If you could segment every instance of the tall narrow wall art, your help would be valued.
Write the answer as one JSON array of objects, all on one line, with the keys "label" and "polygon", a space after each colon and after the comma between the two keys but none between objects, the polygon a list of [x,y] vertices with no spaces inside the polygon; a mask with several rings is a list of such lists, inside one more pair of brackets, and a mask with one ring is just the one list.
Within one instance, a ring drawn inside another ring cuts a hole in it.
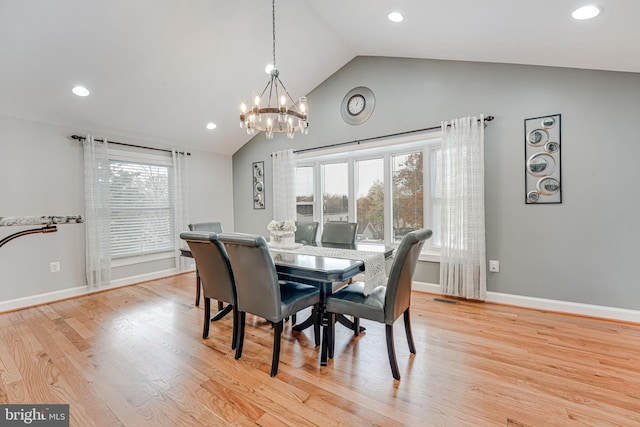
[{"label": "tall narrow wall art", "polygon": [[527,204],[562,203],[561,178],[561,114],[550,115],[526,119],[524,120],[525,152],[525,200]]}]

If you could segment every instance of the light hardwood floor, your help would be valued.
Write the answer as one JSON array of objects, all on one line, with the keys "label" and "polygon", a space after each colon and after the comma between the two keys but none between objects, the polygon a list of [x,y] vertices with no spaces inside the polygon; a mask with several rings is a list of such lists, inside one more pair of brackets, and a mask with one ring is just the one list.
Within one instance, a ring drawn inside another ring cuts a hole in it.
[{"label": "light hardwood floor", "polygon": [[309,425],[514,426],[640,426],[640,326],[490,304],[464,302],[454,305],[434,301],[434,294],[413,293],[412,318],[417,355],[410,358],[401,319],[395,324],[396,346],[402,381],[394,381],[388,365],[383,325],[364,320],[367,331],[357,338],[338,325],[335,359],[321,369],[311,332],[292,333],[289,325],[285,327],[279,374],[270,378],[272,335],[270,326],[250,315],[242,360],[236,361],[230,348],[231,317],[212,323],[209,339],[201,340],[203,309],[194,307],[194,274],[187,274],[0,315],[0,403],[70,403],[71,426],[98,426]]}]

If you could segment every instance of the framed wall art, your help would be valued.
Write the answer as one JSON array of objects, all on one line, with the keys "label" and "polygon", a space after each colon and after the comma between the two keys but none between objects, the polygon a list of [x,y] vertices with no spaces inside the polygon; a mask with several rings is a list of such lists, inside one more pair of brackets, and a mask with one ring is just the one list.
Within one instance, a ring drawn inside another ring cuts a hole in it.
[{"label": "framed wall art", "polygon": [[253,194],[253,205],[254,209],[265,209],[264,196],[265,192],[264,167],[264,162],[263,161],[259,162],[253,162],[252,172]]},{"label": "framed wall art", "polygon": [[561,182],[561,114],[550,115],[526,119],[524,120],[525,152],[525,200],[527,204],[562,203]]}]

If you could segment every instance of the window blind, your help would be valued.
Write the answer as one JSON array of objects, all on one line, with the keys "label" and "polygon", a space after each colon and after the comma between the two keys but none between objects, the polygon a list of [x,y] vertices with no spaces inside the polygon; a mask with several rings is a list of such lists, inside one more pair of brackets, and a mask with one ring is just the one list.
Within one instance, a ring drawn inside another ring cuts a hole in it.
[{"label": "window blind", "polygon": [[165,165],[148,163],[137,161],[116,160],[112,159],[110,163],[110,198],[111,220],[110,234],[112,258],[118,258],[142,255],[173,250],[175,237],[173,215],[174,211],[172,189],[172,167]]}]

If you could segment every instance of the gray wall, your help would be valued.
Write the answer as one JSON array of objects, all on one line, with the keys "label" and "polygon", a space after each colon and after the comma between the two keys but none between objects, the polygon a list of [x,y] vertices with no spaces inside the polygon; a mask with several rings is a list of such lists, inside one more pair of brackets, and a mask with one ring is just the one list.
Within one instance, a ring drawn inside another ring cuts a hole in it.
[{"label": "gray wall", "polygon": [[[9,117],[0,115],[0,216],[78,215],[84,213],[83,190],[83,158],[81,144],[68,138],[72,133],[86,134],[86,131]],[[6,301],[23,298],[28,302],[31,297],[48,293],[63,293],[67,290],[85,286],[84,261],[84,224],[58,225],[58,231],[54,233],[30,235],[13,240],[0,249],[0,310]],[[190,150],[193,154],[189,160],[190,222],[221,220],[226,229],[233,230],[233,211],[229,201],[233,197],[232,166],[231,156]],[[172,259],[114,268],[112,279],[122,282],[176,267]],[[148,142],[125,136],[114,137],[91,131],[95,135],[130,143],[154,146]],[[0,227],[0,238],[22,230],[36,227],[15,227]],[[49,273],[50,261],[61,261],[60,273]]]},{"label": "gray wall", "polygon": [[[265,160],[268,184],[271,176],[270,152],[286,148],[305,148],[438,125],[443,120],[482,113],[496,116],[485,131],[487,259],[500,259],[500,273],[488,273],[488,291],[640,310],[640,288],[635,269],[637,240],[640,235],[640,222],[636,220],[639,204],[636,194],[640,173],[636,165],[640,150],[635,126],[640,115],[640,74],[498,64],[392,58],[357,57],[309,94],[310,124],[309,136],[297,136],[292,142],[281,135],[269,142],[260,134],[233,155],[235,229],[263,235],[272,216],[272,187],[267,186],[265,211],[253,210],[251,202],[251,162]],[[562,181],[563,203],[555,205],[525,205],[524,200],[524,118],[562,113]],[[352,87],[368,86],[376,95],[376,108],[369,121],[360,126],[349,126],[342,121],[339,109],[343,97]],[[427,282],[437,282],[437,267],[426,263],[418,266],[415,279]]]}]

